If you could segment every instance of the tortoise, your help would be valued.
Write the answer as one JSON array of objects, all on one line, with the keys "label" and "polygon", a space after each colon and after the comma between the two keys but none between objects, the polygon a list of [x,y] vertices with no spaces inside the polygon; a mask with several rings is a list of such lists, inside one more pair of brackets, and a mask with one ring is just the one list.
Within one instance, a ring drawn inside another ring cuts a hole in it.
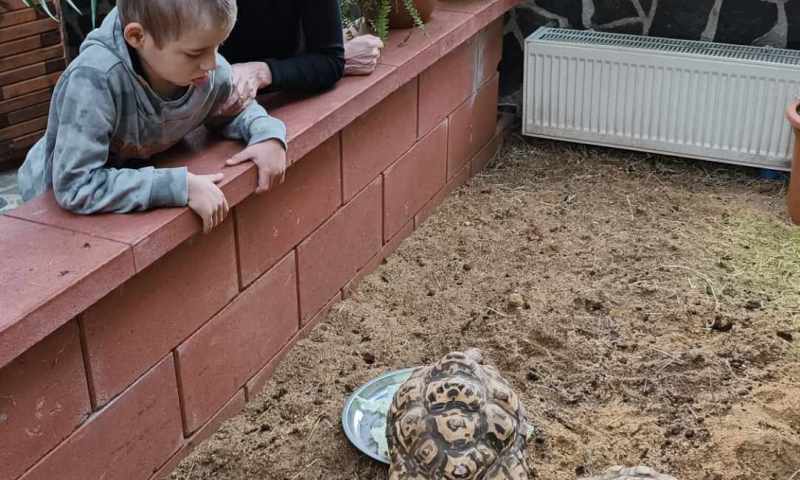
[{"label": "tortoise", "polygon": [[[533,471],[527,464],[525,450],[534,432],[521,402],[509,384],[493,366],[483,363],[480,351],[472,349],[462,352],[452,352],[430,366],[417,368],[395,393],[387,415],[387,432],[390,462],[389,480],[526,480],[533,477]],[[640,466],[632,468],[612,467],[603,474],[583,480],[675,480],[672,476],[662,475],[647,467]]]},{"label": "tortoise", "polygon": [[525,449],[532,431],[522,403],[509,385],[493,366],[482,364],[482,354],[474,348],[463,352],[452,352],[432,365],[418,368],[396,391],[387,416],[388,444],[391,464],[388,480],[525,480],[531,477],[531,471],[526,461]]}]

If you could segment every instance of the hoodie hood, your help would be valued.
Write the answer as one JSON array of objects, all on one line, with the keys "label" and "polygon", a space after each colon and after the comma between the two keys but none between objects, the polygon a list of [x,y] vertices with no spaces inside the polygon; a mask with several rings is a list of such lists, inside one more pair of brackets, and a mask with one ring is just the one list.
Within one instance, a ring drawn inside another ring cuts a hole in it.
[{"label": "hoodie hood", "polygon": [[131,72],[134,72],[133,63],[129,49],[123,35],[123,30],[120,16],[117,8],[115,7],[108,14],[100,26],[90,32],[82,44],[80,48],[81,53],[94,46],[99,46],[107,50],[122,61]]}]

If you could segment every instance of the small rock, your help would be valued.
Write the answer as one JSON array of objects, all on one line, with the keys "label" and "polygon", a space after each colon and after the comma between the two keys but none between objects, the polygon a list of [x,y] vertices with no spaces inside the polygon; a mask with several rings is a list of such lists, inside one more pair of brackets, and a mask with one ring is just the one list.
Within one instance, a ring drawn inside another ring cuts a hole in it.
[{"label": "small rock", "polygon": [[732,329],[733,325],[732,321],[721,316],[722,315],[717,315],[714,319],[709,325],[709,328],[712,330],[722,332],[728,332]]},{"label": "small rock", "polygon": [[375,363],[376,359],[375,355],[370,352],[366,352],[362,354],[362,358],[366,364],[371,365]]},{"label": "small rock", "polygon": [[467,263],[462,266],[464,267],[462,267],[464,271],[471,271],[473,268],[471,264]]},{"label": "small rock", "polygon": [[518,293],[513,293],[508,296],[508,304],[510,308],[515,309],[521,308],[525,305],[525,301],[522,295]]},{"label": "small rock", "polygon": [[763,308],[763,303],[759,300],[752,299],[745,303],[744,308],[748,310],[757,310]]},{"label": "small rock", "polygon": [[792,333],[791,333],[787,331],[777,331],[776,334],[778,337],[788,342],[793,342],[794,339]]},{"label": "small rock", "polygon": [[666,436],[675,436],[679,434],[682,430],[682,426],[679,424],[674,424],[665,432]]}]

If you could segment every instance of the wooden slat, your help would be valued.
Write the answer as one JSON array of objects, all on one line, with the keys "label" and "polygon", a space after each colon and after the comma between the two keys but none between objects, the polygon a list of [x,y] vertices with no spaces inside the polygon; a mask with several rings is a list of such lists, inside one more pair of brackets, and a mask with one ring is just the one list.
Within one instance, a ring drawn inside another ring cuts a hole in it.
[{"label": "wooden slat", "polygon": [[44,11],[37,9],[30,8],[1,14],[0,17],[0,28],[12,26],[30,22],[38,19],[49,18]]},{"label": "wooden slat", "polygon": [[0,141],[14,140],[19,137],[35,132],[46,127],[47,121],[47,117],[40,117],[35,119],[8,127],[0,129]]},{"label": "wooden slat", "polygon": [[[21,152],[25,152],[37,142],[45,133],[47,129],[41,129],[28,134],[17,138],[13,140],[12,147],[13,151]],[[45,120],[45,128],[46,126],[46,118]]]},{"label": "wooden slat", "polygon": [[20,54],[0,59],[0,72],[4,72],[10,70],[52,59],[58,59],[63,57],[63,48],[59,45],[54,46],[38,48],[34,50]]},{"label": "wooden slat", "polygon": [[49,102],[53,91],[52,87],[36,91],[35,92],[4,101],[0,101],[0,114],[4,114],[25,108],[43,102]]},{"label": "wooden slat", "polygon": [[10,27],[0,28],[0,42],[6,42],[38,34],[49,31],[58,30],[58,23],[49,18],[47,18],[23,24]]},{"label": "wooden slat", "polygon": [[24,160],[31,147],[45,134],[45,130],[39,130],[34,132],[10,141],[0,142],[0,170],[6,170],[19,167]]},{"label": "wooden slat", "polygon": [[0,63],[3,58],[34,50],[43,47],[54,45],[59,45],[61,42],[60,33],[56,30],[9,42],[4,43],[0,43]]},{"label": "wooden slat", "polygon": [[21,0],[0,0],[0,13],[4,13],[24,9],[31,9]]},{"label": "wooden slat", "polygon": [[57,72],[43,76],[6,86],[0,87],[0,100],[13,98],[46,88],[53,86],[56,84],[62,72]]},{"label": "wooden slat", "polygon": [[5,72],[0,73],[0,86],[16,83],[53,72],[62,71],[65,67],[65,60],[61,58],[22,67]]},{"label": "wooden slat", "polygon": [[0,128],[4,128],[40,117],[48,115],[50,102],[44,102],[5,114],[0,114]]}]

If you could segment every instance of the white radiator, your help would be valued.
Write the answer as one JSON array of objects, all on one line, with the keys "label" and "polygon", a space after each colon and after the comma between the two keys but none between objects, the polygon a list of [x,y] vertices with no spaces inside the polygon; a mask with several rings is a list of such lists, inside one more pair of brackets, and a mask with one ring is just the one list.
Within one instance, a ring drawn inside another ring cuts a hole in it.
[{"label": "white radiator", "polygon": [[789,170],[793,138],[783,113],[789,103],[800,96],[800,51],[656,38],[631,35],[547,28],[541,28],[526,40],[523,133],[527,135],[775,169]]}]

